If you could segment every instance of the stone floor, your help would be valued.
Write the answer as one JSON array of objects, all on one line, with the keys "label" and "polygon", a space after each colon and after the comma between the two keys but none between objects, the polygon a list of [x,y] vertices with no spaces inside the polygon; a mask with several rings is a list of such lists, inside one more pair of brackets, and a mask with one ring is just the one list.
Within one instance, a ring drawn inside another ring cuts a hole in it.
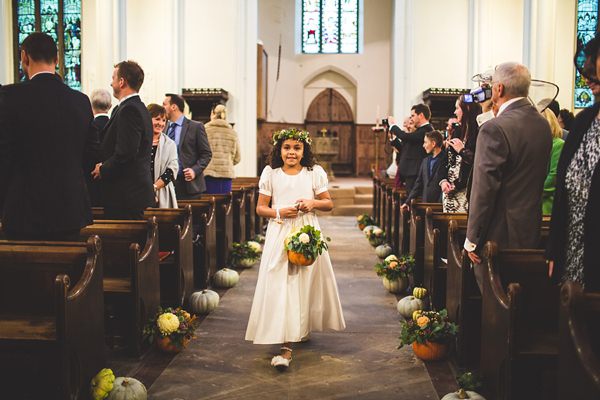
[{"label": "stone floor", "polygon": [[[330,252],[337,280],[347,326],[343,332],[314,332],[309,342],[294,345],[293,361],[288,369],[282,372],[270,366],[270,360],[278,351],[278,346],[255,345],[244,340],[244,336],[259,266],[244,271],[238,284],[227,292],[216,309],[202,322],[197,331],[198,338],[190,343],[184,351],[176,356],[149,388],[149,399],[382,399],[439,399],[425,364],[414,356],[410,346],[397,351],[400,326],[396,309],[396,296],[385,291],[380,280],[373,271],[373,266],[377,261],[374,251],[357,228],[353,217],[319,217],[324,233],[332,238]],[[445,368],[446,362],[438,362],[436,368]]]}]

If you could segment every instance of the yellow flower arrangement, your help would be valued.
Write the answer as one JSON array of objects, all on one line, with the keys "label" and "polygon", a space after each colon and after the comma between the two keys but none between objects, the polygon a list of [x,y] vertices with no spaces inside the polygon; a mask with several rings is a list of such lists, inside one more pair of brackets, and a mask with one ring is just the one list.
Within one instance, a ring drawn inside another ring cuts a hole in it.
[{"label": "yellow flower arrangement", "polygon": [[157,322],[158,327],[161,332],[165,336],[177,330],[180,323],[178,317],[171,313],[164,313],[158,317]]}]

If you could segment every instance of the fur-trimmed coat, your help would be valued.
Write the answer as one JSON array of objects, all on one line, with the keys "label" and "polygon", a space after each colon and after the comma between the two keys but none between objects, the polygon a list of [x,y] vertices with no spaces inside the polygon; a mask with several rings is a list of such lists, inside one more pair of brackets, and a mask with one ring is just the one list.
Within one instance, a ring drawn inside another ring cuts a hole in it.
[{"label": "fur-trimmed coat", "polygon": [[230,124],[223,120],[219,119],[215,119],[205,124],[205,128],[212,152],[212,159],[204,171],[204,176],[210,176],[214,178],[226,178],[233,179],[235,176],[233,166],[239,163],[241,159],[241,153],[237,134],[232,128]]}]

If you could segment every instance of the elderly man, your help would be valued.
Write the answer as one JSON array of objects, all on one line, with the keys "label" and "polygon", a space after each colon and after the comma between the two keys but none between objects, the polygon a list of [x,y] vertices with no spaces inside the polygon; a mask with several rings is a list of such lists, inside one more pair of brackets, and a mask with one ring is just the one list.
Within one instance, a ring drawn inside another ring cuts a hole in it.
[{"label": "elderly man", "polygon": [[469,258],[475,263],[475,274],[480,290],[482,287],[483,269],[480,256],[486,241],[495,241],[500,248],[537,248],[541,237],[542,209],[542,196],[552,144],[552,134],[548,123],[527,98],[531,80],[530,72],[523,64],[511,62],[499,65],[494,74],[492,84],[492,100],[499,109],[496,117],[483,124],[480,129],[474,161],[472,190],[470,198],[467,234],[464,247],[468,251]]},{"label": "elderly man", "polygon": [[100,143],[104,137],[103,130],[109,120],[109,111],[112,106],[112,99],[110,94],[108,90],[104,89],[95,89],[90,96],[91,103],[94,116],[94,124],[98,130],[100,134]]}]

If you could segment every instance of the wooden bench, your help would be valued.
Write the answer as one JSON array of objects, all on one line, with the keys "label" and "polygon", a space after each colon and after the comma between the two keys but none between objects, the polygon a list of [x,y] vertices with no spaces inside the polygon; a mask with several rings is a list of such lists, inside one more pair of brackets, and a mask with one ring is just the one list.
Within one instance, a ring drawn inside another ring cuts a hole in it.
[{"label": "wooden bench", "polygon": [[580,284],[575,282],[567,282],[562,285],[559,318],[559,343],[558,366],[558,398],[589,399],[600,399],[600,347],[597,339],[600,326],[600,293],[594,293],[584,292]]},{"label": "wooden bench", "polygon": [[482,311],[481,348],[481,371],[484,376],[483,396],[492,399],[504,400],[520,398],[550,398],[555,392],[558,346],[558,324],[559,288],[548,278],[548,266],[543,257],[543,250],[533,249],[499,250],[494,242],[489,242],[485,245]]},{"label": "wooden bench", "polygon": [[[160,262],[160,276],[161,306],[166,307],[180,307],[185,303],[194,290],[194,276],[192,230],[192,210],[190,205],[181,209],[147,208],[144,213],[144,218],[157,217],[160,253],[170,253],[167,257],[163,256]],[[92,208],[94,220],[98,223],[102,223],[105,218],[103,208],[99,207]],[[119,221],[107,221],[109,223],[118,223]]]},{"label": "wooden bench", "polygon": [[424,276],[423,275],[424,241],[424,222],[425,212],[428,207],[431,207],[433,211],[440,212],[442,211],[442,203],[421,203],[416,199],[412,199],[410,203],[410,221],[409,226],[410,230],[409,253],[412,254],[415,259],[415,268],[412,279],[413,279],[413,286],[418,286],[423,285]]},{"label": "wooden bench", "polygon": [[87,399],[90,382],[93,376],[105,366],[103,292],[103,268],[101,242],[97,236],[91,236],[84,243],[66,242],[0,241],[0,345],[0,381],[3,399]]},{"label": "wooden bench", "polygon": [[247,218],[246,222],[247,228],[247,236],[248,240],[257,235],[261,234],[264,224],[265,224],[261,217],[256,214],[256,207],[258,203],[259,185],[260,177],[238,177],[234,179],[232,185],[243,185],[252,189],[251,195],[253,199],[247,205],[246,212],[247,210]]},{"label": "wooden bench", "polygon": [[406,194],[404,189],[394,189],[392,195],[392,208],[391,212],[392,218],[392,235],[390,243],[396,255],[402,255],[408,252],[409,248],[409,220],[410,214],[407,210],[402,210],[401,207],[406,198]]},{"label": "wooden bench", "polygon": [[387,204],[388,206],[388,187],[393,188],[394,186],[394,180],[389,178],[381,178],[379,182],[379,212],[378,221],[377,225],[382,229],[385,230],[388,213]]},{"label": "wooden bench", "polygon": [[232,187],[233,204],[232,208],[233,220],[233,227],[232,242],[241,243],[248,239],[246,237],[246,206],[248,202],[247,196],[248,192],[247,188],[243,186]]},{"label": "wooden bench", "polygon": [[82,229],[80,234],[82,238],[97,235],[101,238],[103,246],[104,270],[103,288],[105,308],[108,318],[107,327],[109,344],[113,346],[115,337],[124,344],[131,344],[136,355],[142,355],[143,335],[143,328],[150,317],[157,313],[160,302],[160,274],[158,256],[159,248],[158,225],[156,217],[152,217],[145,221],[97,221],[92,225]]},{"label": "wooden bench", "polygon": [[448,228],[450,220],[455,221],[458,225],[467,226],[467,213],[454,213],[434,212],[432,207],[427,207],[425,213],[424,232],[423,282],[423,286],[427,289],[428,293],[427,301],[430,309],[440,310],[446,308],[446,296],[447,264]]}]

